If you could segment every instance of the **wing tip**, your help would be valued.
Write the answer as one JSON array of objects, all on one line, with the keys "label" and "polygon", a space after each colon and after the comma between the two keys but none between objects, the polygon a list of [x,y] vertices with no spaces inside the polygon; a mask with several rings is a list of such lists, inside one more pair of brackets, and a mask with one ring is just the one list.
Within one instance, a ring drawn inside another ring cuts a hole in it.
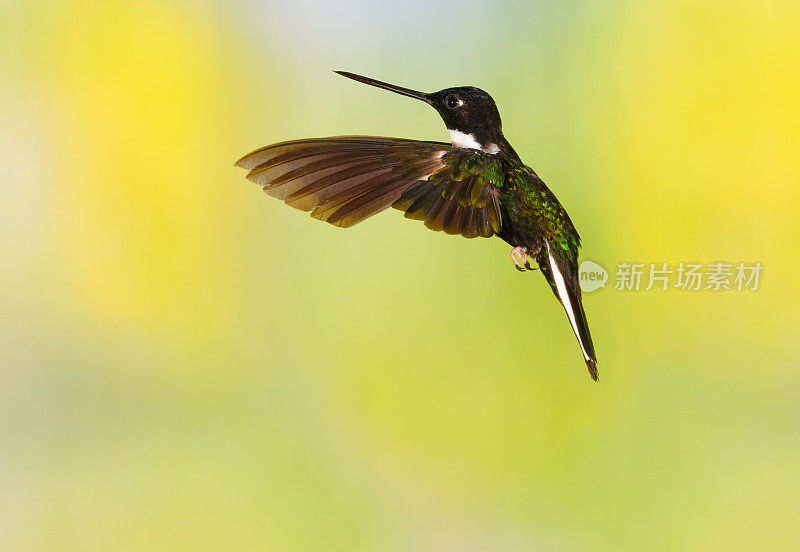
[{"label": "wing tip", "polygon": [[257,149],[245,155],[240,158],[234,163],[234,167],[241,168],[247,170],[251,170],[257,167],[262,161],[257,161],[256,156],[271,146],[266,147]]}]

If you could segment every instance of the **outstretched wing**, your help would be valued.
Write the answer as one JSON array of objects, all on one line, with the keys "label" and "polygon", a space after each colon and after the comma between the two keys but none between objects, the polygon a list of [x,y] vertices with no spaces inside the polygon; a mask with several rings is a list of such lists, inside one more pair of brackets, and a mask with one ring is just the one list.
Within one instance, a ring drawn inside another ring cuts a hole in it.
[{"label": "outstretched wing", "polygon": [[425,180],[418,181],[404,191],[393,207],[405,211],[405,217],[424,221],[427,228],[451,234],[460,234],[467,238],[489,237],[500,232],[502,227],[499,193],[503,183],[503,173],[500,161],[492,155],[474,149],[456,148],[445,153],[441,158],[445,166]]},{"label": "outstretched wing", "polygon": [[427,228],[468,237],[489,236],[500,231],[501,223],[498,192],[502,177],[499,162],[490,155],[476,150],[454,148],[446,143],[375,137],[345,136],[339,137],[290,141],[265,147],[244,156],[235,165],[249,170],[247,178],[263,187],[265,192],[296,208],[311,212],[311,216],[338,226],[349,227],[391,206],[406,211],[406,217],[425,221]]}]

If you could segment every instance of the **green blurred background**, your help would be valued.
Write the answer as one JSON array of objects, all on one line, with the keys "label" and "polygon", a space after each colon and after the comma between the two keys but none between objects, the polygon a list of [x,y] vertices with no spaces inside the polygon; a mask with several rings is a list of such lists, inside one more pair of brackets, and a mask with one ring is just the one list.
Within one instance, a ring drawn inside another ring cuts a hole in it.
[{"label": "green blurred background", "polygon": [[[800,5],[797,1],[379,2],[146,1],[0,2],[0,313],[0,550],[140,550],[403,551],[800,550],[800,372],[798,364],[800,134]],[[242,154],[278,140],[352,133],[446,140],[442,121],[425,105],[339,78],[331,69],[346,69],[426,91],[471,83],[492,92],[504,118],[506,136],[563,201],[584,239],[584,255],[612,269],[620,262],[760,262],[765,266],[758,292],[620,292],[607,288],[584,299],[599,354],[600,383],[591,384],[565,315],[538,273],[520,274],[511,267],[505,242],[436,235],[392,210],[347,231],[323,224],[262,194],[232,163]]]}]

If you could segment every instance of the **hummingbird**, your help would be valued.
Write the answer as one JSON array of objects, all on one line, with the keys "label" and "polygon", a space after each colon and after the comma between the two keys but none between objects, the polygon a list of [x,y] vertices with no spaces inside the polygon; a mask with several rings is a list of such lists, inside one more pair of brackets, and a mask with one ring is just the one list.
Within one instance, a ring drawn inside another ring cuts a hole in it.
[{"label": "hummingbird", "polygon": [[310,211],[312,217],[343,228],[352,226],[390,207],[403,211],[406,218],[423,221],[428,229],[469,238],[498,236],[512,247],[510,255],[515,269],[522,271],[534,270],[533,260],[565,310],[592,380],[597,380],[596,355],[582,303],[578,269],[580,237],[566,211],[553,193],[530,167],[526,165],[503,135],[500,115],[492,97],[481,89],[470,86],[452,87],[428,94],[344,71],[334,72],[359,82],[423,101],[433,107],[443,119],[452,143],[371,136],[341,136],[287,141],[260,148],[239,159],[235,165],[248,171],[246,178],[262,187],[267,194],[303,211]]}]

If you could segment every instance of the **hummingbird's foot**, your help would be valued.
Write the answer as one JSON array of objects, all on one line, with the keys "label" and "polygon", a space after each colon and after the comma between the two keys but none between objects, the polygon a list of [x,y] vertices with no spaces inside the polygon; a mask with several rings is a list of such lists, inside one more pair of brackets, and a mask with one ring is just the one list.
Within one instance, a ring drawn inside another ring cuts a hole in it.
[{"label": "hummingbird's foot", "polygon": [[514,265],[516,269],[523,272],[530,270],[536,270],[531,265],[529,261],[526,256],[528,251],[527,248],[520,246],[511,249],[511,258]]}]

